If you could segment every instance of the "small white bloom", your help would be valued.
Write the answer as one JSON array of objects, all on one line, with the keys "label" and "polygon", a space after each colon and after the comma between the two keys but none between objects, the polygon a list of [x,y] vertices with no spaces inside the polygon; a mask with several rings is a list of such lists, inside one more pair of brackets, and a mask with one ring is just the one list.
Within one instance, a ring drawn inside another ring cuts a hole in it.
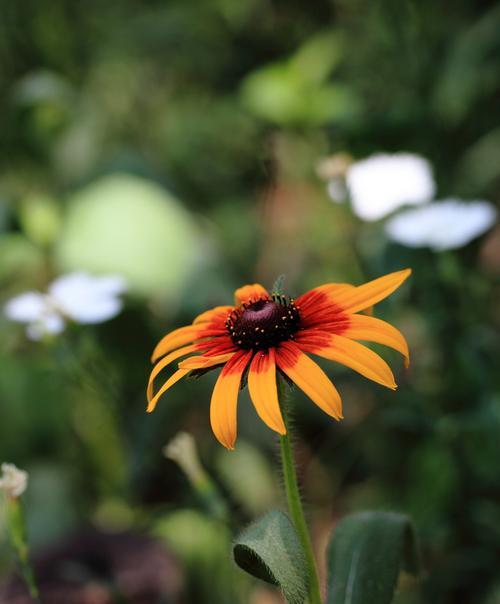
[{"label": "small white bloom", "polygon": [[83,324],[99,323],[111,319],[121,311],[123,304],[119,297],[126,289],[126,284],[123,278],[119,276],[113,276],[95,277],[83,272],[77,272],[61,276],[50,285],[46,294],[35,292],[27,292],[13,298],[7,302],[4,308],[4,313],[10,320],[27,324],[26,332],[30,339],[38,340],[47,335],[55,335],[62,332],[68,319]]},{"label": "small white bloom", "polygon": [[94,277],[82,272],[78,272],[62,276],[54,281],[49,287],[49,294],[63,314],[76,322],[84,324],[103,322],[115,316],[121,311],[122,301],[117,297],[127,289],[124,279],[118,276]]},{"label": "small white bloom", "polygon": [[10,320],[18,322],[29,322],[38,320],[43,313],[46,307],[46,303],[45,296],[37,292],[26,292],[15,297],[8,301],[4,307],[4,313]]},{"label": "small white bloom", "polygon": [[33,340],[40,340],[46,335],[56,335],[62,332],[64,328],[64,320],[59,313],[53,302],[47,295],[36,292],[26,292],[11,299],[4,305],[4,313],[7,318],[13,321],[27,324],[26,332],[28,337]]},{"label": "small white bloom", "polygon": [[29,339],[37,341],[42,339],[48,335],[57,335],[63,332],[65,327],[65,322],[61,315],[47,308],[38,319],[28,324],[26,328],[26,333]]},{"label": "small white bloom", "polygon": [[4,463],[1,465],[2,475],[0,478],[0,489],[4,491],[9,498],[18,498],[23,494],[27,487],[28,479],[28,475],[26,471],[19,469],[13,464],[8,463]]},{"label": "small white bloom", "polygon": [[445,199],[445,200],[427,205],[423,207],[404,211],[389,220],[386,224],[385,229],[389,238],[399,243],[412,248],[428,247],[435,251],[440,251],[462,247],[486,231],[496,222],[497,210],[492,204],[486,201],[475,201],[467,202],[457,199]]},{"label": "small white bloom", "polygon": [[347,187],[350,195],[354,213],[362,219],[368,221],[374,221],[382,218],[405,204],[416,205],[430,201],[433,197],[435,192],[435,186],[429,161],[420,156],[408,153],[398,153],[396,154],[377,154],[352,164],[347,171]]}]

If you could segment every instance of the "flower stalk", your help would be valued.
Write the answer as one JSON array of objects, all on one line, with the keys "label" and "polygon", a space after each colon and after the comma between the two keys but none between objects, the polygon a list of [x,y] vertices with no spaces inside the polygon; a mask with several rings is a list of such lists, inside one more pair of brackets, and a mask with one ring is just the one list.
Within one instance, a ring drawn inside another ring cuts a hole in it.
[{"label": "flower stalk", "polygon": [[6,500],[6,512],[9,537],[11,545],[17,556],[21,573],[29,591],[30,595],[34,602],[41,603],[39,592],[35,580],[29,557],[29,549],[27,540],[25,516],[22,504],[19,498],[7,495]]},{"label": "flower stalk", "polygon": [[285,484],[285,488],[289,512],[300,539],[305,555],[309,578],[309,604],[322,604],[322,600],[316,563],[313,552],[311,540],[305,517],[298,484],[294,457],[291,443],[290,432],[290,423],[284,400],[283,391],[283,386],[280,389],[280,405],[286,429],[286,434],[280,436],[280,447],[283,472]]},{"label": "flower stalk", "polygon": [[185,432],[179,432],[163,449],[164,456],[177,463],[186,476],[197,495],[204,506],[211,515],[219,520],[227,521],[229,514],[227,506],[216,485],[203,467],[199,459],[198,453],[195,440],[191,435]]}]

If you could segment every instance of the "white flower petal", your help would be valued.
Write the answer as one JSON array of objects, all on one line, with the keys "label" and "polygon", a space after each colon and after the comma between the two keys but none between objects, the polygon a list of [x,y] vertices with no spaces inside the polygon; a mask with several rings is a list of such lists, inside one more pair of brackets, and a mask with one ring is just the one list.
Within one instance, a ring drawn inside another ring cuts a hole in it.
[{"label": "white flower petal", "polygon": [[427,205],[423,207],[404,211],[389,220],[386,224],[385,229],[389,238],[408,247],[428,247],[436,251],[459,248],[464,246],[490,228],[496,222],[497,210],[492,204],[486,201],[476,201],[466,202],[456,199],[445,199],[445,200]]},{"label": "white flower petal", "polygon": [[42,317],[37,321],[31,323],[27,326],[26,331],[27,337],[32,340],[38,341],[49,335],[58,335],[65,329],[65,321],[61,316],[55,312],[49,312]]},{"label": "white flower petal", "polygon": [[124,293],[128,290],[127,283],[125,278],[119,275],[107,275],[95,279],[95,288],[103,294],[112,295],[119,295]]},{"label": "white flower petal", "polygon": [[416,205],[430,201],[435,194],[435,186],[429,161],[420,156],[408,153],[398,153],[396,154],[377,154],[363,160],[356,162],[349,167],[347,174],[347,184],[350,195],[354,213],[364,220],[371,221],[380,219],[402,206],[407,204]]},{"label": "white flower petal", "polygon": [[35,321],[41,318],[41,317],[47,308],[47,300],[45,296],[36,292],[26,292],[11,299],[4,305],[4,313],[7,318],[13,321],[24,323]]},{"label": "white flower petal", "polygon": [[78,272],[62,276],[52,283],[48,290],[55,306],[61,310],[68,317],[79,323],[97,323],[108,320],[120,312],[122,304],[117,295],[126,291],[126,282],[122,277],[113,275],[101,277],[95,277],[83,272]]},{"label": "white flower petal", "polygon": [[76,322],[83,324],[93,324],[106,321],[114,317],[119,314],[123,306],[121,300],[115,297],[108,297],[99,299],[88,299],[79,304],[73,301],[71,307],[67,309],[67,315]]},{"label": "white flower petal", "polygon": [[0,489],[4,490],[7,495],[12,498],[16,498],[22,495],[27,488],[28,478],[27,472],[18,468],[13,464],[7,463],[3,463],[1,467],[2,475],[0,478]]},{"label": "white flower petal", "polygon": [[63,300],[68,299],[72,299],[78,295],[84,295],[85,297],[111,295],[118,295],[123,293],[127,290],[126,280],[119,275],[93,276],[83,271],[66,274],[60,277],[53,282],[49,288],[49,294],[55,298]]}]

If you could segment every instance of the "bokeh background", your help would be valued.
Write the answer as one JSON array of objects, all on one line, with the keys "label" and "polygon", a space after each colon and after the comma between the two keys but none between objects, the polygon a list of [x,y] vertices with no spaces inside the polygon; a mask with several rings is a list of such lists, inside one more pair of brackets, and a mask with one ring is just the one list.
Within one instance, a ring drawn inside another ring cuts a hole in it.
[{"label": "bokeh background", "polygon": [[[245,391],[240,395],[238,444],[235,453],[225,452],[209,431],[208,408],[214,373],[176,386],[150,416],[144,412],[150,351],[166,331],[189,322],[207,307],[230,302],[235,287],[257,280],[269,287],[283,273],[291,295],[328,281],[359,283],[409,265],[415,272],[401,291],[377,307],[376,314],[399,327],[408,339],[413,359],[408,371],[395,353],[381,351],[395,371],[400,390],[389,392],[337,364],[326,369],[344,397],[345,421],[336,424],[296,390],[293,400],[302,487],[320,556],[337,518],[359,509],[393,509],[412,516],[421,544],[423,571],[419,584],[402,579],[399,602],[499,604],[500,600],[500,375],[498,341],[498,278],[500,271],[500,232],[496,228],[459,249],[441,252],[403,247],[387,240],[382,221],[367,223],[355,216],[348,203],[333,203],[316,168],[323,158],[342,151],[357,159],[379,152],[407,151],[425,156],[433,165],[438,197],[500,200],[500,3],[491,1],[367,0],[261,0],[70,2],[59,0],[3,1],[0,8],[0,282],[2,303],[23,290],[45,290],[53,278],[72,270],[124,275],[129,285],[122,314],[97,326],[72,325],[60,336],[33,343],[22,326],[0,317],[0,457],[30,471],[30,484],[25,500],[31,542],[41,585],[56,591],[47,602],[96,604],[109,602],[268,603],[281,601],[272,589],[243,576],[230,562],[231,535],[271,505],[281,505],[276,436],[259,421]],[[162,455],[162,447],[181,429],[195,435],[202,461],[225,498],[229,510],[222,520],[196,496],[180,468]],[[0,573],[8,587],[2,601],[24,603],[22,588],[11,586],[15,568],[1,528]]]}]

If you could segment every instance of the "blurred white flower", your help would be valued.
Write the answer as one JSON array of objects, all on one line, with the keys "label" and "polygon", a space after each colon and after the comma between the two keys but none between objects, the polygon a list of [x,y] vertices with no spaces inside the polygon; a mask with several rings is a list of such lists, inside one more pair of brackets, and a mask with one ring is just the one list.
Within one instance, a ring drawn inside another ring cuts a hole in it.
[{"label": "blurred white flower", "polygon": [[18,295],[7,302],[4,308],[4,313],[10,320],[27,324],[26,332],[30,339],[38,340],[47,335],[55,335],[60,333],[64,330],[66,320],[70,320],[83,324],[99,323],[112,318],[121,311],[123,304],[119,296],[126,290],[125,280],[119,276],[114,276],[95,277],[83,272],[77,272],[61,276],[50,285],[47,293],[29,292]]},{"label": "blurred white flower", "polygon": [[409,247],[428,247],[435,251],[440,251],[462,247],[486,231],[496,222],[497,210],[492,204],[486,201],[478,201],[464,202],[458,199],[445,199],[445,200],[427,205],[423,207],[404,211],[389,220],[385,226],[386,233],[390,239]]},{"label": "blurred white flower", "polygon": [[23,494],[27,487],[28,479],[28,475],[26,471],[19,469],[13,464],[8,463],[4,463],[1,465],[2,475],[0,478],[0,489],[4,491],[9,498],[18,498]]},{"label": "blurred white flower", "polygon": [[408,153],[398,153],[396,154],[377,154],[363,160],[353,163],[348,169],[346,179],[354,213],[363,220],[374,221],[384,217],[400,207],[407,204],[415,205],[427,202],[433,198],[435,191],[435,186],[429,161],[420,156]]}]

